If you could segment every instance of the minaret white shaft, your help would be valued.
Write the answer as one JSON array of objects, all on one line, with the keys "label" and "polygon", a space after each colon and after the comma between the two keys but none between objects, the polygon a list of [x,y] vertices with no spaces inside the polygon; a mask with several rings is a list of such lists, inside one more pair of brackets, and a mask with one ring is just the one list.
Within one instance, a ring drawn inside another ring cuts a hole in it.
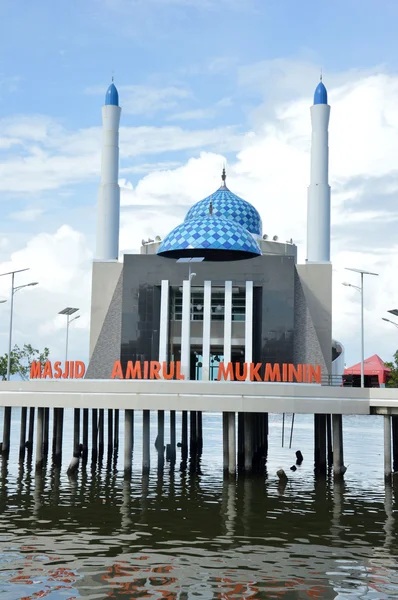
[{"label": "minaret white shaft", "polygon": [[312,136],[311,153],[311,174],[308,192],[307,227],[307,262],[326,263],[330,262],[330,237],[331,233],[330,220],[331,206],[328,168],[329,164],[328,129],[330,113],[330,106],[326,104],[316,104],[311,107]]},{"label": "minaret white shaft", "polygon": [[119,249],[120,196],[120,189],[118,183],[119,159],[119,128],[121,107],[113,105],[104,105],[102,109],[103,132],[102,141],[101,180],[99,189],[97,227],[97,242],[96,259],[104,261],[118,259]]}]

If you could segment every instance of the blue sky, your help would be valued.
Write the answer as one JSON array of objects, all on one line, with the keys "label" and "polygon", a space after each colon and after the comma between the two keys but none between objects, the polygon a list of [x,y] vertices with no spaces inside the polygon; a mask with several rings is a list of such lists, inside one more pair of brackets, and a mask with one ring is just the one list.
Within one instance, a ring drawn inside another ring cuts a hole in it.
[{"label": "blue sky", "polygon": [[[113,72],[122,104],[121,152],[122,210],[121,250],[137,250],[141,238],[165,233],[180,221],[189,206],[218,187],[220,168],[227,159],[230,187],[261,210],[265,232],[293,238],[304,253],[306,196],[310,138],[309,109],[322,67],[332,106],[330,140],[333,199],[333,262],[335,266],[335,331],[346,344],[348,363],[359,361],[357,297],[340,283],[345,266],[372,266],[380,272],[379,284],[371,283],[366,301],[368,330],[366,353],[380,352],[387,360],[398,345],[394,329],[380,323],[382,317],[398,295],[395,277],[396,212],[398,137],[398,76],[396,32],[398,4],[391,0],[336,0],[332,3],[271,0],[92,0],[63,2],[6,0],[0,4],[0,83],[0,199],[3,209],[0,231],[0,258],[2,270],[30,263],[32,276],[41,282],[35,291],[22,291],[16,310],[15,341],[49,345],[56,355],[63,351],[63,321],[55,315],[64,305],[75,303],[83,311],[71,342],[76,358],[87,358],[91,259],[95,244],[96,202],[100,161],[101,105]],[[0,306],[0,352],[7,350],[7,304]],[[0,283],[0,294],[7,295],[6,283]]]},{"label": "blue sky", "polygon": [[97,123],[96,98],[84,94],[86,88],[105,87],[113,70],[118,85],[188,84],[200,104],[211,103],[234,92],[235,68],[209,71],[209,65],[223,60],[234,65],[244,65],[266,59],[301,57],[323,67],[324,72],[363,68],[380,63],[396,66],[395,25],[398,13],[397,2],[366,0],[335,0],[332,4],[309,0],[303,3],[283,0],[191,0],[141,0],[92,0],[55,3],[6,0],[0,7],[0,17],[3,24],[0,42],[2,59],[1,70],[3,85],[1,105],[3,115],[25,112],[51,114],[73,128]]}]

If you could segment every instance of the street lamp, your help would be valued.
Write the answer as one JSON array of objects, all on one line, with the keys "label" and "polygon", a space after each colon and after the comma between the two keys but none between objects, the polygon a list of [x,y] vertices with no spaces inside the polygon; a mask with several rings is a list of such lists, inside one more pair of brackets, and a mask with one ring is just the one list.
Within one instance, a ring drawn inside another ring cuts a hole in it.
[{"label": "street lamp", "polygon": [[[12,336],[13,316],[14,298],[14,294],[19,290],[25,287],[35,286],[39,282],[31,282],[31,283],[15,287],[14,286],[14,280],[15,274],[29,270],[29,267],[24,269],[17,270],[10,272],[4,273],[0,275],[1,276],[11,275],[11,294],[10,298],[11,302],[10,307],[10,312],[9,335],[8,345],[7,368],[7,381],[9,381],[11,373],[11,356]],[[4,302],[5,300],[1,301]]]},{"label": "street lamp", "polygon": [[364,355],[364,285],[363,287],[364,279],[364,275],[369,275],[378,276],[378,273],[369,272],[364,270],[352,268],[344,268],[347,270],[357,273],[361,274],[361,285],[359,286],[347,283],[343,283],[343,285],[354,288],[360,292],[361,296],[361,388],[365,387],[364,386],[364,364],[365,360]]},{"label": "street lamp", "polygon": [[199,263],[205,261],[204,257],[182,257],[184,258],[180,258],[175,262],[180,263],[188,263],[189,265],[189,281],[191,282],[193,277],[196,276],[196,273],[192,273],[191,270],[191,263]]},{"label": "street lamp", "polygon": [[67,361],[68,353],[68,347],[69,327],[70,323],[71,323],[81,317],[80,316],[80,315],[75,316],[73,319],[70,319],[70,316],[75,313],[79,310],[78,308],[66,307],[66,308],[59,312],[58,314],[66,315],[67,317],[66,338],[65,359],[65,363]]},{"label": "street lamp", "polygon": [[[382,320],[389,323],[393,324],[397,329],[398,327],[398,323],[394,322],[389,319],[382,317]],[[389,312],[391,312],[390,310]]]}]

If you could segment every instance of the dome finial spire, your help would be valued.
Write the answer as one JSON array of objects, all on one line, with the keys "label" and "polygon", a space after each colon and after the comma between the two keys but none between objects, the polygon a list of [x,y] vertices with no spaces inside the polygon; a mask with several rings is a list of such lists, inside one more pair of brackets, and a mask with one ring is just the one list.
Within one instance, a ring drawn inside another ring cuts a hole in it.
[{"label": "dome finial spire", "polygon": [[322,83],[323,76],[322,72],[322,68],[321,66],[320,73],[320,80]]},{"label": "dome finial spire", "polygon": [[223,183],[223,185],[225,185],[226,179],[226,171],[225,164],[222,171],[222,178],[221,176]]}]

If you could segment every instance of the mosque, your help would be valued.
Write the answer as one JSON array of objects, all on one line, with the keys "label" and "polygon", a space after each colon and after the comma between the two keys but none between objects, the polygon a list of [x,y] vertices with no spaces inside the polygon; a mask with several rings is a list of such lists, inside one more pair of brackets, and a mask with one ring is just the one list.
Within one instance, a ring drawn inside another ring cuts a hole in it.
[{"label": "mosque", "polygon": [[118,92],[113,82],[108,88],[102,110],[103,128],[101,177],[98,199],[97,240],[96,258],[93,262],[90,340],[90,356],[86,378],[110,379],[116,361],[123,365],[142,363],[178,364],[183,378],[193,380],[216,380],[224,364],[246,365],[316,365],[321,369],[323,379],[342,374],[344,369],[344,348],[332,339],[332,268],[330,260],[330,188],[328,180],[328,130],[330,110],[325,85],[320,81],[316,89],[311,114],[312,132],[310,182],[308,190],[307,257],[304,264],[297,264],[297,248],[293,241],[284,243],[263,234],[261,215],[250,203],[236,195],[224,169],[218,189],[192,206],[183,221],[162,239],[143,241],[139,254],[125,254],[119,259],[120,190],[118,185],[120,108]]}]

